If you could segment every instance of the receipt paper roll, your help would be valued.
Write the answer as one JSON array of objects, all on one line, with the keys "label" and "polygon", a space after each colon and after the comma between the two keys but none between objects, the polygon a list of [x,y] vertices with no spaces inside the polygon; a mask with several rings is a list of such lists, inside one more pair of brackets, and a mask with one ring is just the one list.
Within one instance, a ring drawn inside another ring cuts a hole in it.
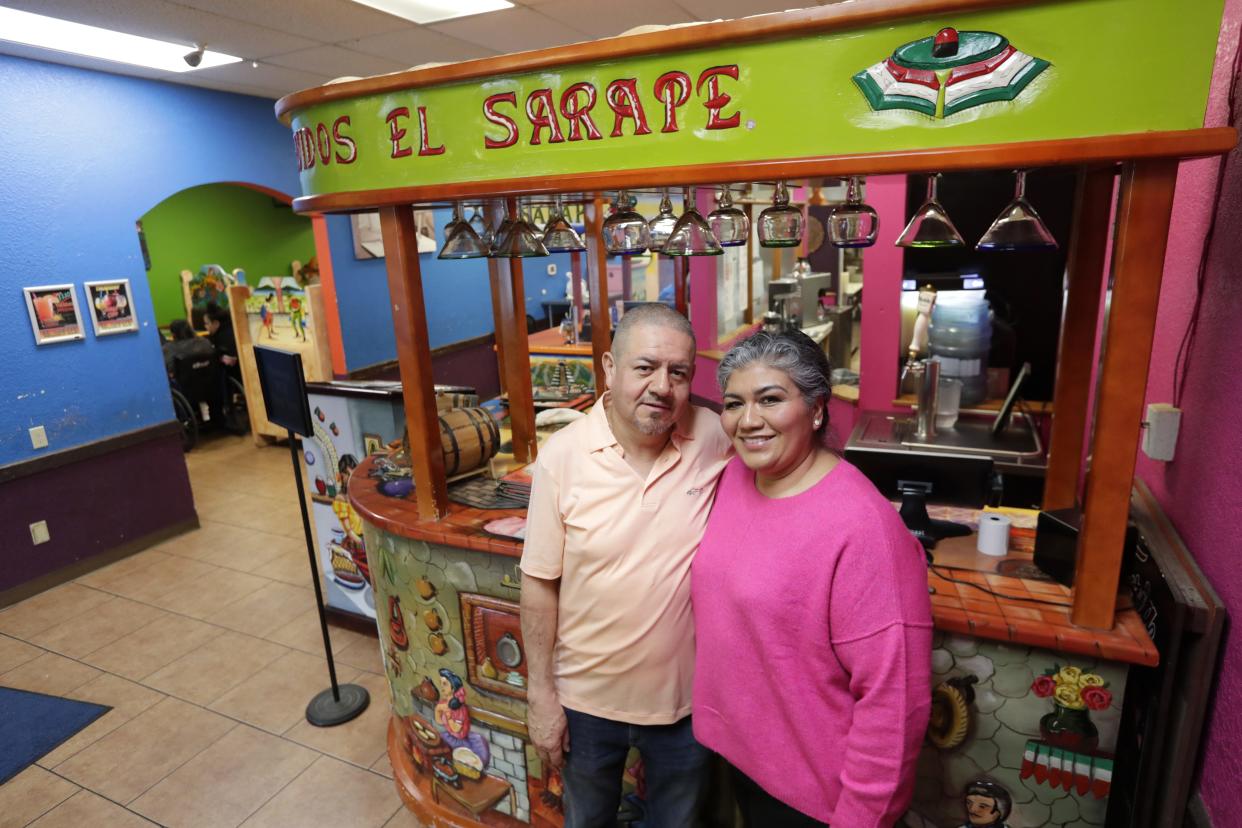
[{"label": "receipt paper roll", "polygon": [[991,513],[981,513],[979,521],[979,528],[977,546],[978,551],[986,555],[999,557],[1007,555],[1008,543],[1011,521],[1007,516]]}]

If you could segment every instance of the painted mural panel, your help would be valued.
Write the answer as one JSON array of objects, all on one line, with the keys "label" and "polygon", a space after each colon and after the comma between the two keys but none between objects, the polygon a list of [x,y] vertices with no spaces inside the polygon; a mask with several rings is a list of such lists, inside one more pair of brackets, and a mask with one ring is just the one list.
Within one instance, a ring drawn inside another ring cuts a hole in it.
[{"label": "painted mural panel", "polygon": [[947,634],[936,633],[933,654],[933,709],[927,738],[918,763],[915,799],[902,824],[911,828],[1078,826],[1104,826],[1122,701],[1128,668],[1123,664],[1060,654],[1047,650]]}]

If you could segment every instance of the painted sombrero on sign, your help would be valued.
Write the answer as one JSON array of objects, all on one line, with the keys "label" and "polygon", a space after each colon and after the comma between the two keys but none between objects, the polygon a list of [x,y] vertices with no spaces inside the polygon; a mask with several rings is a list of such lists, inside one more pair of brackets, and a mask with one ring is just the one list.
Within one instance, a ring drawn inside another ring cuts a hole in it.
[{"label": "painted sombrero on sign", "polygon": [[1004,36],[988,31],[958,31],[950,27],[943,29],[935,35],[907,43],[895,50],[893,55],[855,74],[853,78],[874,110],[907,109],[935,117],[946,117],[983,103],[1014,100],[1031,81],[1051,64],[1047,61],[1018,51]]}]

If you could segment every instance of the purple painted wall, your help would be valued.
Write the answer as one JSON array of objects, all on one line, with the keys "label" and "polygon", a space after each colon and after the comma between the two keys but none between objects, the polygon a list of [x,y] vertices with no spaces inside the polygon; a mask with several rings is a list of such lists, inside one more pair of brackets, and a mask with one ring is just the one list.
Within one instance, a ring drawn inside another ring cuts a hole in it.
[{"label": "purple painted wall", "polygon": [[[1220,203],[1213,204],[1219,161],[1209,160],[1186,163],[1181,166],[1174,203],[1147,394],[1148,402],[1172,402],[1174,395],[1174,365],[1195,304],[1198,260],[1213,209],[1218,211],[1216,236],[1209,255],[1200,308],[1199,329],[1189,356],[1182,400],[1183,416],[1175,460],[1167,464],[1151,461],[1140,453],[1136,472],[1148,484],[1234,618],[1242,617],[1242,569],[1239,565],[1238,519],[1242,516],[1242,434],[1236,426],[1242,406],[1242,381],[1237,372],[1237,332],[1242,313],[1242,297],[1236,276],[1242,254],[1242,162],[1236,149],[1229,159]],[[1242,808],[1242,665],[1242,638],[1235,630],[1227,637],[1214,707],[1208,720],[1200,790],[1216,826],[1234,825]],[[1226,0],[1206,125],[1217,126],[1229,122],[1228,94],[1242,23],[1242,0]]]},{"label": "purple painted wall", "polygon": [[[13,480],[3,485],[4,514],[15,519],[0,521],[0,549],[11,550],[0,569],[0,592],[185,521],[196,519],[191,491],[179,435],[175,433],[85,460]],[[27,522],[46,519],[51,539],[47,544],[31,547]]]}]

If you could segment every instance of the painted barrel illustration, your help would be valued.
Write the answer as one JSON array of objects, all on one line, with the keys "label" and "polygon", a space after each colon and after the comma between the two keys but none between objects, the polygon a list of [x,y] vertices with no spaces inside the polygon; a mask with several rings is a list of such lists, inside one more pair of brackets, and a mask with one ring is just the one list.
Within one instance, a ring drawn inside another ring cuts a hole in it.
[{"label": "painted barrel illustration", "polygon": [[485,464],[497,453],[500,443],[499,426],[486,410],[479,408],[455,408],[439,412],[439,419],[446,474],[450,477],[474,470]]}]

